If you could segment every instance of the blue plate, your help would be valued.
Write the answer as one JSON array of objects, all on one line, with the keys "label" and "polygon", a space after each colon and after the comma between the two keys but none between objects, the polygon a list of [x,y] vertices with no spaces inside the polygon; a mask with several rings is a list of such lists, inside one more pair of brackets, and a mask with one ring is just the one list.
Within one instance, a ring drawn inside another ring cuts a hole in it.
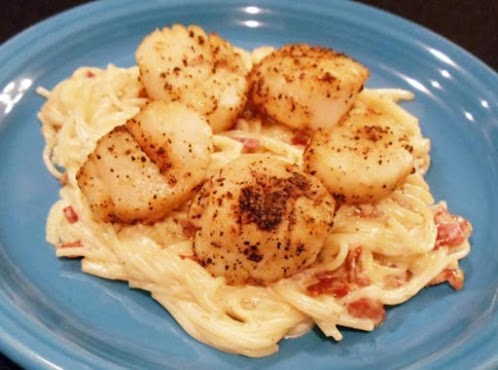
[{"label": "blue plate", "polygon": [[[498,144],[498,77],[492,70],[461,49],[442,38],[407,21],[356,3],[319,1],[302,3],[286,1],[261,2],[201,1],[126,1],[98,2],[80,7],[40,23],[0,47],[0,243],[0,350],[27,368],[65,368],[69,369],[130,367],[145,368],[286,368],[394,368],[407,367],[455,368],[498,367],[498,214]],[[143,36],[154,28],[173,23],[198,24],[245,48],[302,41],[330,46],[347,53],[366,64],[371,72],[370,87],[399,87],[414,91],[418,98],[404,106],[419,117],[423,131],[432,141],[432,167],[427,176],[436,199],[446,199],[452,211],[470,219],[474,226],[472,254],[462,263],[467,277],[464,289],[457,293],[444,285],[427,289],[407,303],[389,310],[384,324],[372,333],[344,330],[345,339],[337,344],[314,331],[294,340],[283,340],[279,353],[263,359],[251,359],[219,352],[195,341],[147,293],[130,289],[123,283],[108,281],[81,273],[79,261],[57,259],[51,246],[46,243],[44,229],[47,212],[58,196],[58,184],[45,169],[42,162],[43,142],[36,113],[44,101],[34,91],[36,86],[52,87],[81,65],[105,66],[109,63],[125,66],[133,65],[135,49]]]}]

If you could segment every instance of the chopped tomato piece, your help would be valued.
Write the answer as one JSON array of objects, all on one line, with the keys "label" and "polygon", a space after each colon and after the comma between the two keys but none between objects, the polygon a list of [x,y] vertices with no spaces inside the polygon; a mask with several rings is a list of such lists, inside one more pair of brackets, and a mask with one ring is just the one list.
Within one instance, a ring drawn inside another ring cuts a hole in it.
[{"label": "chopped tomato piece", "polygon": [[92,71],[88,70],[85,75],[87,76],[85,77],[91,78],[95,77],[95,75]]},{"label": "chopped tomato piece", "polygon": [[385,316],[385,310],[383,304],[378,300],[367,298],[361,298],[347,304],[348,313],[352,316],[357,318],[370,319],[374,321],[375,326],[379,326],[382,322]]},{"label": "chopped tomato piece", "polygon": [[79,216],[78,215],[72,206],[68,206],[63,209],[63,211],[64,215],[68,221],[68,222],[73,223],[77,222],[79,220]]}]

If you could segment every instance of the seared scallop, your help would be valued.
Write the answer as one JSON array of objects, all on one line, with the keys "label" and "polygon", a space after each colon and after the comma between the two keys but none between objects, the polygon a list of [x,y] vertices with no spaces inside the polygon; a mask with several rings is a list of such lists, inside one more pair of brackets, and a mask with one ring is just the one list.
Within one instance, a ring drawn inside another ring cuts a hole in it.
[{"label": "seared scallop", "polygon": [[95,215],[104,221],[128,223],[144,222],[151,223],[161,219],[191,196],[192,190],[204,180],[212,147],[211,138],[212,134],[208,123],[197,113],[178,103],[168,103],[156,101],[145,106],[136,117],[128,121],[126,125],[119,126],[99,140],[95,149],[77,173],[78,184]]},{"label": "seared scallop", "polygon": [[319,179],[336,199],[349,203],[371,202],[383,198],[404,182],[406,178],[414,169],[415,162],[410,150],[409,139],[400,128],[398,123],[386,114],[382,114],[370,108],[360,109],[353,108],[341,123],[331,128],[318,130],[307,147],[304,154],[304,161],[305,169]]},{"label": "seared scallop", "polygon": [[136,58],[140,73],[140,77],[150,98],[170,101],[179,99],[181,95],[197,85],[199,81],[207,79],[212,74],[213,60],[207,34],[198,26],[190,26],[174,25],[170,28],[157,29],[143,39],[136,52]]},{"label": "seared scallop", "polygon": [[240,53],[229,43],[216,34],[207,35],[200,27],[175,25],[170,28],[155,31],[146,37],[139,46],[136,53],[137,62],[140,72],[140,77],[150,98],[158,100],[179,101],[207,117],[209,123],[215,133],[226,130],[234,123],[237,116],[245,106],[248,87],[246,76],[248,69]]},{"label": "seared scallop", "polygon": [[301,171],[294,165],[268,155],[255,154],[243,156],[231,162],[206,182],[196,197],[190,209],[189,218],[193,225],[198,228],[194,241],[194,252],[203,265],[215,276],[224,276],[229,284],[244,284],[248,283],[265,285],[295,274],[311,265],[315,260],[332,225],[335,201],[317,179]]},{"label": "seared scallop", "polygon": [[279,122],[298,129],[311,129],[326,128],[335,125],[346,112],[351,108],[356,96],[363,86],[369,74],[365,67],[342,53],[338,53],[331,49],[310,46],[305,44],[296,44],[286,46],[271,53],[254,66],[250,74],[250,100],[255,107],[264,114]]}]

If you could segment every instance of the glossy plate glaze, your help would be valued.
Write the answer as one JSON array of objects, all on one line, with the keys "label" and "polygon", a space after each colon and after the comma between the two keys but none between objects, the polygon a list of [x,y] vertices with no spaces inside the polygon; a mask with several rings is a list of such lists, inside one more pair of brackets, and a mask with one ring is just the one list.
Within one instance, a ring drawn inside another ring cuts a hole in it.
[{"label": "glossy plate glaze", "polygon": [[[26,368],[109,369],[117,367],[213,369],[236,368],[311,368],[442,368],[494,368],[498,366],[498,273],[498,175],[498,77],[493,71],[464,51],[438,36],[402,19],[355,3],[319,1],[299,5],[292,1],[250,2],[216,1],[140,1],[129,0],[100,2],[80,7],[43,22],[15,37],[0,48],[0,275],[0,350]],[[35,86],[52,87],[81,65],[106,66],[109,62],[123,67],[133,64],[135,49],[143,36],[155,28],[173,23],[198,24],[210,31],[216,31],[237,45],[247,48],[301,41],[330,46],[347,53],[366,64],[371,72],[370,87],[399,87],[414,91],[418,98],[404,106],[420,118],[423,131],[432,141],[432,167],[427,176],[436,199],[446,199],[452,211],[470,219],[474,226],[472,253],[462,264],[466,274],[466,287],[458,294],[445,285],[427,289],[407,303],[388,310],[386,322],[372,333],[344,330],[345,339],[339,344],[325,338],[316,330],[298,339],[282,341],[279,353],[263,359],[253,359],[222,353],[197,342],[186,334],[164,309],[144,292],[129,289],[125,283],[107,281],[81,273],[79,261],[57,259],[51,246],[46,243],[44,229],[47,212],[57,197],[58,185],[42,164],[43,142],[36,113],[44,101],[35,92]]]}]

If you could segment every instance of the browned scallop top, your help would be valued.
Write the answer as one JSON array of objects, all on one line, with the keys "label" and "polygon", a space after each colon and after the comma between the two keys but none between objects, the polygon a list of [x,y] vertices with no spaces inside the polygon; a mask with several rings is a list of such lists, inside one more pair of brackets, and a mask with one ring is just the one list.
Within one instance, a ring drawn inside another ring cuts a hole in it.
[{"label": "browned scallop top", "polygon": [[334,210],[334,201],[319,181],[299,170],[296,166],[267,155],[246,155],[232,162],[217,175],[208,180],[194,201],[189,212],[191,222],[198,228],[194,241],[195,254],[208,271],[215,276],[224,276],[229,284],[242,284],[249,283],[265,285],[303,270],[313,263],[322,247],[327,233],[331,227]]},{"label": "browned scallop top", "polygon": [[308,179],[300,173],[292,172],[291,177],[284,179],[273,176],[266,178],[266,176],[255,173],[256,185],[249,185],[242,188],[239,200],[240,220],[243,223],[254,222],[261,231],[270,231],[276,229],[281,222],[290,201],[298,198],[304,195],[311,185]]}]

